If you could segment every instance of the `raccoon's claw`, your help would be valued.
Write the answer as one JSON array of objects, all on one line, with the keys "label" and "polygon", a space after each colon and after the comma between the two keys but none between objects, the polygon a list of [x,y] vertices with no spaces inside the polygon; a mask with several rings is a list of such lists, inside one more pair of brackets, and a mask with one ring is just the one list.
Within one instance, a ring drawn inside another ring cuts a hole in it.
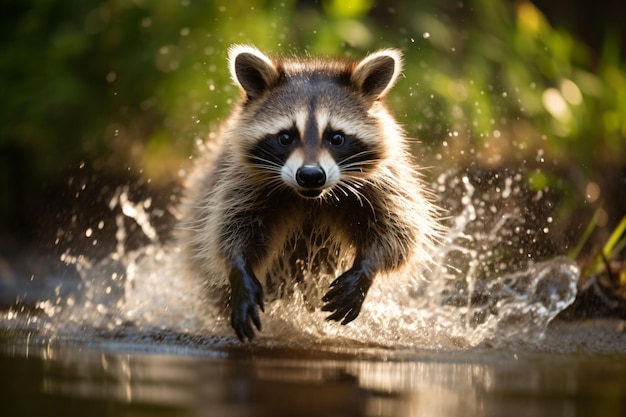
[{"label": "raccoon's claw", "polygon": [[251,271],[244,267],[243,271],[238,271],[231,275],[231,325],[235,331],[239,340],[243,342],[252,340],[255,336],[253,325],[257,330],[261,331],[261,325],[258,310],[264,311],[263,296],[263,290],[261,284]]},{"label": "raccoon's claw", "polygon": [[261,329],[261,323],[259,317],[257,305],[263,312],[263,306],[262,302],[247,300],[235,305],[233,303],[231,314],[231,324],[239,340],[243,342],[247,340],[250,341],[256,336],[252,324],[260,331]]},{"label": "raccoon's claw", "polygon": [[235,331],[237,336],[240,341],[245,342],[246,340],[251,341],[255,336],[255,332],[252,326],[253,323],[257,330],[261,331],[261,324],[258,312],[258,307],[264,312],[264,308],[262,300],[262,289],[261,292],[251,298],[245,299],[233,304],[231,308],[231,325]]},{"label": "raccoon's claw", "polygon": [[322,299],[326,304],[322,307],[322,311],[334,312],[326,320],[341,321],[341,325],[345,325],[357,318],[360,312],[362,304],[372,283],[372,279],[362,271],[350,269],[335,280],[330,286],[331,288]]}]

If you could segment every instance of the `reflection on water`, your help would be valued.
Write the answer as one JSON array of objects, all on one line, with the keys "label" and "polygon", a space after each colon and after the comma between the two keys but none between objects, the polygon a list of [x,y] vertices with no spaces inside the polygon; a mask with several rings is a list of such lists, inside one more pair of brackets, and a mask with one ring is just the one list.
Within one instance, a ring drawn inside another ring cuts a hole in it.
[{"label": "reflection on water", "polygon": [[6,330],[0,338],[0,398],[4,416],[60,415],[69,416],[102,415],[136,415],[167,416],[171,415],[246,416],[545,416],[574,416],[587,415],[622,416],[626,411],[626,355],[622,353],[548,353],[526,348],[512,347],[494,350],[486,347],[462,351],[414,351],[397,354],[391,351],[366,352],[362,355],[305,351],[243,348],[218,351],[183,345],[138,345],[108,342],[101,344],[85,345],[34,336],[9,334]]}]

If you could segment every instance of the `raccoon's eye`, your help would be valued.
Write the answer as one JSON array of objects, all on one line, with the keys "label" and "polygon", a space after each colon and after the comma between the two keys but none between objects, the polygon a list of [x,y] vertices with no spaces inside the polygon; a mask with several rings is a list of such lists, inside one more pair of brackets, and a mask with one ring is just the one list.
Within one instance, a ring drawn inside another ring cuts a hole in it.
[{"label": "raccoon's eye", "polygon": [[335,133],[330,137],[329,141],[331,145],[338,147],[343,145],[345,141],[345,137],[343,134],[339,133]]},{"label": "raccoon's eye", "polygon": [[294,139],[293,135],[288,132],[283,132],[278,134],[278,140],[281,145],[286,146],[287,146],[293,143]]}]

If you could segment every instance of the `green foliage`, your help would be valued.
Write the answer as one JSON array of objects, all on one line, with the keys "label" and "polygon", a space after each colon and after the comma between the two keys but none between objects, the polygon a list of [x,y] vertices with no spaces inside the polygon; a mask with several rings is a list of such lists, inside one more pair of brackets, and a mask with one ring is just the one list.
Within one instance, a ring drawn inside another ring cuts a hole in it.
[{"label": "green foliage", "polygon": [[323,0],[320,4],[293,0],[167,1],[128,0],[34,1],[9,0],[3,3],[0,92],[0,160],[9,164],[15,151],[27,156],[33,181],[49,177],[62,168],[85,159],[106,170],[125,170],[128,165],[142,168],[155,182],[171,180],[193,151],[195,142],[206,138],[224,118],[239,94],[230,82],[225,61],[227,48],[233,43],[253,43],[267,52],[359,56],[381,47],[400,47],[406,56],[404,77],[390,95],[389,102],[411,135],[419,139],[414,151],[442,166],[475,164],[486,167],[526,164],[533,173],[528,180],[533,187],[563,187],[564,178],[582,193],[590,179],[603,185],[615,167],[626,165],[626,78],[617,35],[608,33],[602,51],[593,51],[570,32],[552,27],[544,15],[529,1],[509,2],[504,0],[428,1]]},{"label": "green foliage", "polygon": [[[608,261],[618,257],[620,253],[626,249],[626,215],[624,215],[616,227],[612,231],[606,242],[604,243],[600,252],[584,269],[582,273],[582,279],[587,279],[592,275],[596,275],[600,273],[605,272]],[[577,259],[583,246],[589,238],[596,224],[601,211],[599,208],[594,214],[592,220],[587,226],[580,241],[574,249],[570,252],[569,257],[573,259]],[[620,285],[626,288],[626,279],[620,279]],[[622,277],[626,277],[626,269],[619,272]]]}]

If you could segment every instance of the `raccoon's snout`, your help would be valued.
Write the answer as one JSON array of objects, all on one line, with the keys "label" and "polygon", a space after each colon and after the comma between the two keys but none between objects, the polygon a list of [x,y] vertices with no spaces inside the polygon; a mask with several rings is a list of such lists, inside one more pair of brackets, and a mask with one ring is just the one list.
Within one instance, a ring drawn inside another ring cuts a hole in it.
[{"label": "raccoon's snout", "polygon": [[323,187],[326,182],[326,174],[324,170],[319,166],[315,165],[304,165],[296,170],[296,180],[298,184],[302,187],[306,189],[314,189],[318,188]]}]

